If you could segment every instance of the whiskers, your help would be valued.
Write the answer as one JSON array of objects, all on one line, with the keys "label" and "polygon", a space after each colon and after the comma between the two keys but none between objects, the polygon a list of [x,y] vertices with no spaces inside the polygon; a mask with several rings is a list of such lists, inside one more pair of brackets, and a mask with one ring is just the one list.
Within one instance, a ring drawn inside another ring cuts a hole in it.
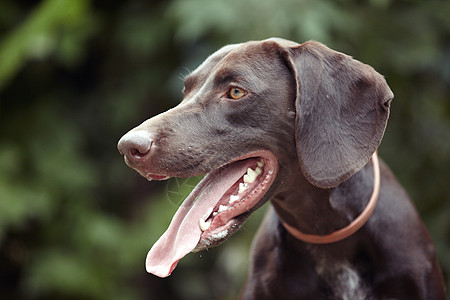
[{"label": "whiskers", "polygon": [[186,78],[191,72],[191,70],[189,68],[185,67],[183,67],[184,72],[179,74],[178,78],[182,81],[184,81]]}]

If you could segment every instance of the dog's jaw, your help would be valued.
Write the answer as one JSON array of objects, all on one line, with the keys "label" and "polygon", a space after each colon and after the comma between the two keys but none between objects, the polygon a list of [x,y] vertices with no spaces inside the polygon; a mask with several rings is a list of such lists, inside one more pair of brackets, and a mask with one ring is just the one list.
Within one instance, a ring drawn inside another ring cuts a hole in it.
[{"label": "dog's jaw", "polygon": [[148,272],[161,277],[169,276],[181,258],[192,251],[198,251],[218,245],[238,229],[252,212],[267,200],[265,196],[276,177],[278,169],[278,163],[274,155],[267,150],[263,150],[250,153],[238,158],[206,175],[178,209],[167,230],[154,245],[147,255],[146,268]]},{"label": "dog's jaw", "polygon": [[259,204],[274,180],[278,169],[278,165],[274,159],[266,157],[267,158],[252,159],[248,163],[247,172],[232,186],[228,190],[219,201],[215,207],[206,212],[205,216],[199,220],[200,227],[203,232],[200,240],[194,251],[199,251],[219,244],[225,240],[230,235],[240,228],[243,223],[253,210]]}]

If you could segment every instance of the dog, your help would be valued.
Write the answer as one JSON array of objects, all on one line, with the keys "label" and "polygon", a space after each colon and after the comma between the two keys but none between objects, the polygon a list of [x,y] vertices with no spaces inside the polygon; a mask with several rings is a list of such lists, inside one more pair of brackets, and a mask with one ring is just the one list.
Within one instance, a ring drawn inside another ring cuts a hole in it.
[{"label": "dog", "polygon": [[127,165],[149,180],[163,180],[172,177],[188,177],[206,174],[176,212],[167,230],[149,251],[146,261],[147,271],[161,277],[169,276],[181,258],[187,254],[218,245],[237,230],[251,213],[270,200],[271,205],[253,242],[249,273],[240,299],[445,299],[445,287],[433,244],[420,218],[407,194],[384,163],[378,161],[376,153],[386,127],[393,94],[383,77],[371,67],[315,41],[300,44],[279,38],[225,46],[210,56],[184,80],[184,98],[179,105],[144,122],[124,135],[117,146]]}]

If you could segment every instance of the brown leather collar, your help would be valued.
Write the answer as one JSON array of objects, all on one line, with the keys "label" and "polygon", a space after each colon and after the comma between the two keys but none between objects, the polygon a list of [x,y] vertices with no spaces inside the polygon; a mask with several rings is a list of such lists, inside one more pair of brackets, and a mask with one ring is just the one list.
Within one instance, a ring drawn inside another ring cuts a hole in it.
[{"label": "brown leather collar", "polygon": [[347,226],[332,233],[327,235],[315,235],[305,234],[301,232],[297,229],[283,222],[282,223],[285,228],[291,235],[300,240],[308,243],[317,244],[325,244],[337,242],[342,240],[352,235],[364,225],[368,220],[372,214],[375,208],[378,198],[380,190],[380,171],[378,158],[376,152],[372,155],[372,159],[374,174],[374,185],[371,197],[367,205],[360,215],[355,219]]}]

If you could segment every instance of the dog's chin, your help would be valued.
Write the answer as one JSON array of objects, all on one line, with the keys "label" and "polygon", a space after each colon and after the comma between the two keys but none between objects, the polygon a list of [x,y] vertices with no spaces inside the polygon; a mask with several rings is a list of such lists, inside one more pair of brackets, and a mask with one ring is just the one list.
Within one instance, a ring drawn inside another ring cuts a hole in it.
[{"label": "dog's chin", "polygon": [[[179,259],[191,251],[196,252],[218,245],[239,229],[251,213],[262,205],[268,199],[267,194],[277,175],[278,169],[278,162],[276,158],[270,151],[262,150],[249,153],[243,156],[233,159],[226,164],[208,173],[204,177],[185,200],[176,213],[169,227],[162,237],[155,244],[147,257],[147,271],[162,276],[167,276],[167,272],[171,272]],[[151,179],[159,179],[166,175],[150,175]],[[151,263],[157,265],[156,271],[152,271]]]}]

